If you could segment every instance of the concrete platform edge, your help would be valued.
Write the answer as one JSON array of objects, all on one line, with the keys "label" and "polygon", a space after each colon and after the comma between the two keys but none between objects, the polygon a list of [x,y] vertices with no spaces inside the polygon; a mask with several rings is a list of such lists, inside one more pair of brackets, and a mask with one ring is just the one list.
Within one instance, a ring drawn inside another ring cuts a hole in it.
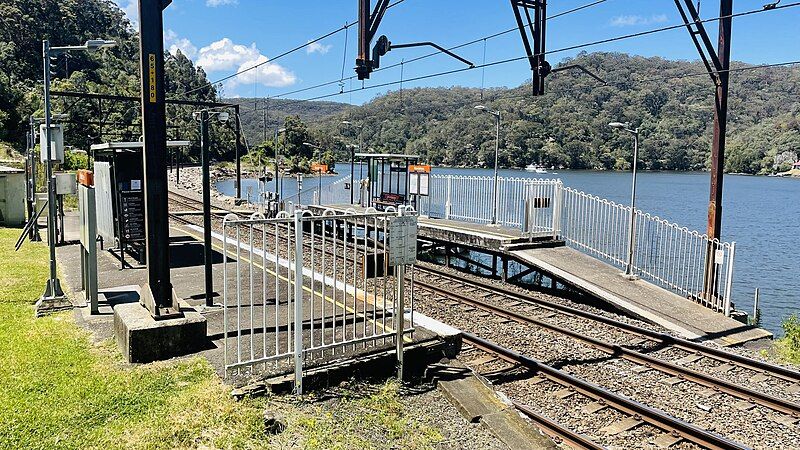
[{"label": "concrete platform edge", "polygon": [[461,362],[455,360],[445,364],[439,365],[431,369],[431,375],[438,381],[437,386],[448,400],[452,403],[469,422],[479,422],[512,450],[547,449],[557,449],[558,447],[551,439],[540,432],[537,427],[521,417],[514,407],[502,400],[498,393]]}]

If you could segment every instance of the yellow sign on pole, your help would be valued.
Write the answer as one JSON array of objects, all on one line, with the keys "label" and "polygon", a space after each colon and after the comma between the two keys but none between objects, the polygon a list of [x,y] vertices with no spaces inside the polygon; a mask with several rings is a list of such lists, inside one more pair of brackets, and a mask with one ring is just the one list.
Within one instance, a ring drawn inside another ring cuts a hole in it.
[{"label": "yellow sign on pole", "polygon": [[149,103],[156,103],[157,99],[156,90],[156,58],[155,54],[148,54],[149,70]]}]

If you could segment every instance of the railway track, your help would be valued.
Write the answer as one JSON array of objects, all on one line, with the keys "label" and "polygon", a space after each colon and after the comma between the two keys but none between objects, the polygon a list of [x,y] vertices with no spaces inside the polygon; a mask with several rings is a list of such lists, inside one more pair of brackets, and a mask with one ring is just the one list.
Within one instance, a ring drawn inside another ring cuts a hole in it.
[{"label": "railway track", "polygon": [[[596,408],[611,407],[627,415],[632,423],[644,422],[664,432],[657,440],[666,446],[673,445],[681,440],[685,440],[709,449],[748,449],[748,447],[696,426],[675,418],[664,412],[632,400],[596,385],[583,380],[517,352],[465,331],[463,335],[464,342],[475,348],[494,355],[508,362],[522,367],[537,374],[542,378],[565,387],[572,393],[587,397],[593,401]],[[595,449],[604,447],[577,433],[546,419],[549,423],[544,427],[544,432],[559,440],[564,441],[579,448]],[[541,426],[541,416],[528,407],[515,402],[517,409]]]},{"label": "railway track", "polygon": [[[655,357],[650,354],[605,341],[553,323],[553,322],[514,311],[518,305],[535,305],[550,318],[560,315],[595,321],[656,344],[656,348],[675,347],[689,353],[688,361],[708,358],[721,362],[723,367],[737,366],[754,372],[754,376],[764,380],[782,380],[795,387],[800,374],[793,370],[643,328],[634,325],[498,286],[465,279],[425,266],[418,266],[415,288],[432,293],[437,302],[446,299],[464,306],[463,310],[476,312],[481,317],[494,316],[508,323],[534,327],[565,337],[603,353],[612,359],[622,359],[638,365],[644,371],[655,370],[669,375],[678,383],[686,381],[702,386],[715,394],[728,394],[746,406],[738,408],[744,416],[750,408],[747,404],[760,405],[775,411],[787,419],[778,422],[792,427],[800,416],[800,405],[792,401],[740,385],[715,376]],[[541,374],[540,363],[534,359],[499,346],[468,332],[464,340],[474,349],[490,353],[512,363]],[[518,403],[518,409],[529,417],[546,433],[580,448],[597,448],[582,440],[582,435],[571,435],[568,429],[556,423],[548,423],[550,419],[532,416],[536,411]],[[746,448],[732,441],[718,442],[700,442],[694,439],[696,430],[684,430],[679,433],[667,423],[650,420],[635,410],[620,409],[632,417],[637,417],[677,438],[711,448]],[[550,372],[544,371],[548,378],[571,390],[577,391],[576,387],[565,382],[565,378],[553,379]],[[587,396],[595,402],[608,406],[608,400],[596,393]],[[486,364],[486,359],[477,358],[475,366]],[[663,436],[663,442],[671,442],[669,436]]]},{"label": "railway track", "polygon": [[419,273],[431,275],[436,280],[445,282],[456,283],[467,288],[478,290],[503,299],[524,303],[543,308],[549,312],[585,319],[601,323],[642,339],[648,340],[662,347],[667,346],[676,348],[694,356],[713,359],[722,363],[743,368],[753,372],[753,375],[767,376],[782,380],[788,383],[787,392],[800,392],[800,372],[785,367],[733,353],[717,348],[707,346],[700,343],[676,337],[624,322],[608,317],[522,293],[512,289],[456,278],[452,274],[427,266],[419,265],[415,267]]}]

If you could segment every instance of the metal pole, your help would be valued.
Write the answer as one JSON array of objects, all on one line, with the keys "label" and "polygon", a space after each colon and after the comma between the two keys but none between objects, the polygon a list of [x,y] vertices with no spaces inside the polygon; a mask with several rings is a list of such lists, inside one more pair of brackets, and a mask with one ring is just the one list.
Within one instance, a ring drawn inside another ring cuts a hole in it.
[{"label": "metal pole", "polygon": [[760,289],[756,288],[754,293],[753,316],[753,325],[760,326],[760,314],[759,309],[760,293]]},{"label": "metal pole", "polygon": [[164,68],[163,27],[162,10],[171,2],[163,0],[139,0],[139,25],[142,125],[144,140],[143,160],[144,164],[146,253],[148,273],[147,284],[142,291],[141,301],[148,309],[153,317],[158,319],[172,317],[179,314],[179,306],[173,296],[173,290],[170,278],[168,196],[166,157],[166,124]]},{"label": "metal pole", "polygon": [[397,369],[397,377],[402,383],[403,377],[404,355],[404,306],[404,289],[405,267],[403,264],[396,267],[397,275],[397,293],[398,297],[397,308],[394,312],[396,319],[396,337]]},{"label": "metal pole", "polygon": [[633,264],[635,241],[635,230],[636,212],[635,205],[637,176],[638,154],[639,140],[639,128],[631,131],[634,136],[634,147],[633,160],[632,177],[631,202],[630,219],[628,233],[628,251],[625,275],[629,277],[633,276]]},{"label": "metal pole", "polygon": [[276,200],[278,200],[279,186],[279,149],[278,145],[279,129],[276,127],[274,141],[275,165],[275,192]]},{"label": "metal pole", "polygon": [[350,204],[352,205],[354,202],[354,192],[355,188],[354,181],[354,173],[355,151],[355,147],[351,147],[351,162],[350,167],[351,171],[350,178]]},{"label": "metal pole", "polygon": [[[30,130],[26,133],[27,141],[27,151],[25,164],[26,176],[26,209],[29,222],[35,214],[35,187],[31,182],[33,171],[33,161],[35,157],[35,151],[34,136]],[[32,227],[29,230],[28,235],[30,240],[34,240],[35,233]]]},{"label": "metal pole", "polygon": [[706,299],[710,301],[716,294],[714,281],[716,268],[714,255],[716,251],[715,240],[721,240],[721,235],[723,183],[727,120],[730,57],[731,49],[732,20],[731,16],[733,8],[733,0],[720,0],[720,9],[719,32],[717,53],[721,66],[721,70],[717,72],[718,80],[715,93],[714,128],[711,159],[711,174],[707,234],[710,240],[707,249],[704,283],[704,291]]},{"label": "metal pole", "polygon": [[43,40],[44,97],[45,119],[46,154],[47,160],[45,164],[47,181],[48,205],[48,236],[49,258],[49,278],[42,298],[46,300],[59,300],[63,298],[64,294],[57,276],[55,242],[56,244],[56,228],[55,223],[57,211],[56,209],[55,188],[52,167],[51,115],[50,94],[50,45],[48,40]]},{"label": "metal pole", "polygon": [[208,110],[202,110],[200,116],[202,180],[203,214],[204,260],[205,292],[206,306],[214,306],[213,297],[213,281],[212,270],[213,254],[212,245],[211,226],[210,171],[209,146],[210,146],[208,121],[209,117]]},{"label": "metal pole", "polygon": [[302,212],[299,211],[295,213],[294,222],[295,241],[294,258],[294,314],[292,326],[294,337],[295,388],[295,394],[300,395],[303,391],[303,359],[304,355],[303,346],[303,282],[304,278],[303,271],[303,247]]},{"label": "metal pole", "polygon": [[[287,140],[288,135],[287,134],[285,130],[284,133],[284,139],[283,146],[284,154],[286,154]],[[280,183],[280,189],[279,198],[283,198],[283,181],[281,178]]]},{"label": "metal pole", "polygon": [[239,118],[239,109],[238,105],[234,107],[235,115],[235,129],[236,139],[235,148],[236,170],[236,198],[241,200],[241,126]]},{"label": "metal pole", "polygon": [[493,199],[492,225],[497,224],[498,212],[499,205],[498,190],[499,177],[498,172],[499,149],[500,133],[500,124],[501,118],[499,110],[495,115],[496,121],[496,140],[494,164],[494,176]]}]

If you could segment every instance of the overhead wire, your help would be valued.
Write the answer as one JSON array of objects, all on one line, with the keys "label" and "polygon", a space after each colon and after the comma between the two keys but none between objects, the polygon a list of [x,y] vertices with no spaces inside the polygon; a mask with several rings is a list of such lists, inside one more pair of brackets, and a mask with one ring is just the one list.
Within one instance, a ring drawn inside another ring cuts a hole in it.
[{"label": "overhead wire", "polygon": [[[231,79],[262,66],[270,63],[296,52],[345,30],[354,25],[358,24],[358,19],[351,23],[347,23],[343,26],[324,34],[303,44],[297,46],[255,65],[246,68],[212,82],[208,82],[202,85],[183,93],[185,95],[195,92]],[[387,6],[387,10],[404,2],[406,0],[396,0]]]},{"label": "overhead wire", "polygon": [[[343,76],[339,79],[325,82],[311,86],[294,90],[271,96],[269,98],[282,98],[287,96],[320,88],[339,83],[345,80],[351,81],[357,77],[354,75],[345,79]],[[502,31],[498,32],[450,47],[445,50],[452,51],[487,40],[496,38],[518,30],[519,28],[515,27]],[[599,4],[607,2],[609,0],[596,0],[589,3],[555,14],[549,18],[549,20],[568,15]],[[426,54],[404,61],[404,65],[415,62],[444,53],[440,49]],[[401,62],[399,62],[373,70],[373,73],[384,71],[401,66]]]},{"label": "overhead wire", "polygon": [[[621,81],[606,82],[604,85],[615,85],[621,87],[627,87],[629,82],[637,83],[659,81],[666,81],[694,77],[708,76],[707,71],[700,71],[687,73],[638,78],[632,78]],[[800,60],[795,60],[783,62],[755,65],[742,66],[720,71],[720,73],[725,73],[744,72],[762,69],[782,67],[794,65],[800,65]],[[506,93],[497,93],[491,97],[487,94],[486,102],[491,102],[502,100],[518,98],[529,98],[530,94],[525,88],[517,87],[508,90]],[[587,86],[576,86],[566,89],[561,89],[552,92],[561,95],[573,92],[596,88],[597,86],[585,85]],[[448,107],[471,104],[479,100],[479,93],[474,99],[472,98],[459,102],[448,103]],[[326,117],[313,120],[303,120],[306,124],[317,123],[321,123],[330,120]],[[293,104],[312,100],[296,100],[287,104]]]},{"label": "overhead wire", "polygon": [[[533,56],[547,55],[569,51],[614,42],[625,40],[686,27],[686,24],[681,24],[662,27],[635,33],[632,33],[569,46],[544,52]],[[406,79],[405,82],[420,81],[426,79],[443,76],[524,60],[528,58],[527,56],[519,56],[468,67],[464,67],[430,74],[422,75],[414,78]],[[800,6],[800,1],[778,6],[772,9],[758,9],[745,11],[724,16],[708,18],[697,22],[704,23],[708,23],[718,21],[723,19],[739,17],[751,15],[759,13]],[[361,87],[354,91],[367,90],[399,84],[399,81],[398,80],[387,82]],[[297,101],[310,101],[333,97],[341,93],[332,93],[304,99]],[[403,63],[408,64],[410,60]],[[351,92],[346,90],[344,93]]]}]

